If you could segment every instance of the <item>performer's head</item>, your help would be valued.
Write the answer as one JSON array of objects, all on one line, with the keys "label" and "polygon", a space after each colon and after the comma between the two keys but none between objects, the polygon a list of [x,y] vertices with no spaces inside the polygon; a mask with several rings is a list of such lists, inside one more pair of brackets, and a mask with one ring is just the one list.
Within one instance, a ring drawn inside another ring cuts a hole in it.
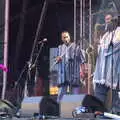
[{"label": "performer's head", "polygon": [[105,22],[106,24],[112,22],[112,18],[113,18],[112,14],[106,14],[105,17]]},{"label": "performer's head", "polygon": [[109,31],[109,32],[114,30],[117,26],[118,22],[118,19],[114,17],[113,16],[113,15],[109,13],[110,14],[106,14],[105,17],[105,31]]},{"label": "performer's head", "polygon": [[71,41],[70,33],[67,31],[63,31],[61,34],[61,40],[66,44],[70,43]]}]

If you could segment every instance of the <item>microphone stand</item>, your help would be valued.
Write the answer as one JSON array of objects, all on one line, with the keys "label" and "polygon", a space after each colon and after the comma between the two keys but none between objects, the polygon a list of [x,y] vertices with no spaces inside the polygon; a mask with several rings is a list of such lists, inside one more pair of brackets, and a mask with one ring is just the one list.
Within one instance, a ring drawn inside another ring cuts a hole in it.
[{"label": "microphone stand", "polygon": [[42,40],[41,45],[37,54],[36,53],[36,58],[34,59],[34,63],[32,65],[30,62],[30,66],[28,65],[29,66],[28,69],[28,74],[27,72],[28,75],[27,76],[28,78],[26,82],[30,82],[28,81],[31,80],[31,69],[36,68],[35,72],[36,74],[37,69],[37,65],[38,59],[44,45],[44,40],[43,42]]},{"label": "microphone stand", "polygon": [[[17,94],[17,101],[20,103],[24,97],[25,96],[25,92],[27,92],[24,90],[28,89],[26,87],[28,82],[31,78],[31,74],[30,74],[32,69],[35,67],[36,67],[37,62],[40,54],[44,45],[44,42],[41,42],[41,45],[35,59],[33,64],[30,64],[32,63],[28,61],[24,66],[22,70],[16,83],[15,82],[15,87],[14,88],[18,90],[19,90]],[[27,75],[27,79],[25,79],[23,88],[22,89],[21,91],[21,87],[19,83],[21,82],[21,78],[26,74],[27,74],[26,77]]]},{"label": "microphone stand", "polygon": [[39,56],[41,52],[44,45],[44,41],[40,43],[42,44],[41,45],[37,54],[35,60],[33,64],[33,67],[36,66]]}]

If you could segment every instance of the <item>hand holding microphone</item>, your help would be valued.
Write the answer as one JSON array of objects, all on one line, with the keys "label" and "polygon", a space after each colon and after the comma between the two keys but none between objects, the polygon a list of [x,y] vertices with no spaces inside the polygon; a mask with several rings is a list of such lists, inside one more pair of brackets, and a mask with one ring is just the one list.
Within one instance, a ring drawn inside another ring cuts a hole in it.
[{"label": "hand holding microphone", "polygon": [[62,61],[62,57],[61,56],[57,56],[55,60],[56,60],[57,63]]}]

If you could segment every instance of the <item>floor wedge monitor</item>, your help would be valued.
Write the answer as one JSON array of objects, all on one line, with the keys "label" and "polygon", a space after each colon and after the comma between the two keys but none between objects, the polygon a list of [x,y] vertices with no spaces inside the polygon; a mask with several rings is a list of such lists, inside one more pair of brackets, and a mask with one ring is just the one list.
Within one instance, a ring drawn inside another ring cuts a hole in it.
[{"label": "floor wedge monitor", "polygon": [[60,106],[60,116],[63,117],[69,118],[72,117],[72,112],[76,107],[83,106],[88,108],[91,113],[95,113],[93,112],[98,111],[105,112],[106,110],[103,104],[100,100],[95,97],[91,95],[83,94],[79,94],[81,95],[64,95],[61,101]]}]

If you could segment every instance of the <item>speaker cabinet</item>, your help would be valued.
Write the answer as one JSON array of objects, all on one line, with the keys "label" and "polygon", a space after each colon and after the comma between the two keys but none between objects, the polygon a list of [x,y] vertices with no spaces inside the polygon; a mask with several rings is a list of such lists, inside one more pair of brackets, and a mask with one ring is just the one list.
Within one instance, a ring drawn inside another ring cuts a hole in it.
[{"label": "speaker cabinet", "polygon": [[59,116],[59,105],[56,101],[56,97],[52,96],[47,96],[43,98],[40,105],[40,114],[44,115],[55,116]]},{"label": "speaker cabinet", "polygon": [[70,118],[72,117],[72,111],[77,107],[81,106],[88,107],[92,114],[93,113],[96,111],[106,112],[104,111],[106,111],[106,107],[105,109],[104,105],[100,100],[93,96],[91,95],[81,94],[79,95],[64,95],[62,101],[61,99],[60,111],[60,115],[61,117]]},{"label": "speaker cabinet", "polygon": [[45,96],[43,97],[28,97],[24,98],[24,99],[21,106],[21,114],[24,115],[29,115],[29,116],[34,114],[35,113],[40,113],[42,115],[46,115],[59,116],[59,105],[56,101],[56,97],[54,96]]},{"label": "speaker cabinet", "polygon": [[82,95],[64,95],[61,101],[60,106],[60,115],[61,117],[70,118],[72,117],[72,111],[77,107],[81,105],[83,100],[85,96],[85,94],[80,94]]},{"label": "speaker cabinet", "polygon": [[40,105],[43,98],[44,97],[25,97],[23,100],[21,107],[21,114],[24,115],[33,115],[35,113],[39,113],[40,109]]}]

